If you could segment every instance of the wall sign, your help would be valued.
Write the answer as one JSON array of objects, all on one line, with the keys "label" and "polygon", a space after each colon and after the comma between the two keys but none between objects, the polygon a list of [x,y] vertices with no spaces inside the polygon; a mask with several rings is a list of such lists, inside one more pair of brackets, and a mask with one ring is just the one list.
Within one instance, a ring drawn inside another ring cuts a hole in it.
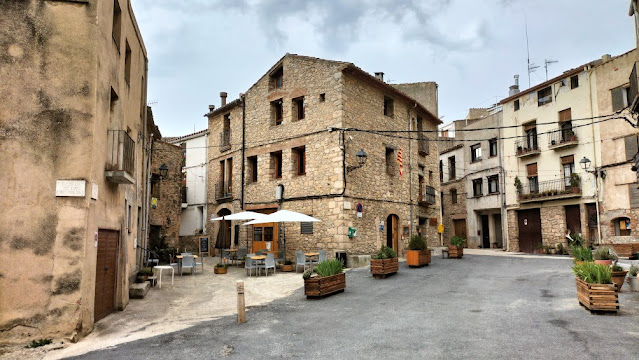
[{"label": "wall sign", "polygon": [[357,215],[357,217],[362,217],[363,215],[363,205],[360,203],[358,203],[356,207]]},{"label": "wall sign", "polygon": [[207,236],[202,236],[200,237],[199,238],[199,252],[200,257],[206,254],[210,257],[210,250],[209,237]]},{"label": "wall sign", "polygon": [[84,197],[86,193],[86,180],[56,180],[56,197]]},{"label": "wall sign", "polygon": [[348,230],[348,235],[350,238],[358,236],[357,235],[357,229],[353,227],[349,227]]}]

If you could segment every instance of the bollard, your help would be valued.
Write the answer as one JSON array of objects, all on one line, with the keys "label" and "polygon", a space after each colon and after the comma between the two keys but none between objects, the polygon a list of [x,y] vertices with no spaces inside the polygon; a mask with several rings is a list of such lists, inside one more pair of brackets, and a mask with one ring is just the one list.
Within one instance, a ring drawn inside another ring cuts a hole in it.
[{"label": "bollard", "polygon": [[237,305],[238,309],[237,322],[240,323],[245,323],[246,321],[245,301],[244,294],[244,284],[243,280],[239,280],[236,282],[237,296]]}]

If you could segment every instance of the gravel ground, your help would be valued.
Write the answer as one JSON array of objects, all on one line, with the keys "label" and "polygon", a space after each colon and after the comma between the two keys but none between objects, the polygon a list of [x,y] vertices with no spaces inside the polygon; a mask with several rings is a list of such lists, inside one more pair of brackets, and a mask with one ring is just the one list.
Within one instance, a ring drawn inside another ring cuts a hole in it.
[{"label": "gravel ground", "polygon": [[317,359],[331,357],[339,359],[400,358],[404,359],[443,358],[493,359],[497,358],[556,359],[586,358],[593,359],[639,359],[639,293],[630,293],[627,288],[620,295],[620,312],[616,315],[593,315],[578,305],[574,278],[570,269],[570,259],[465,255],[462,260],[434,258],[430,266],[411,270],[402,262],[398,274],[383,280],[374,280],[366,268],[348,271],[346,292],[320,300],[306,300],[300,288],[290,296],[249,310],[247,324],[235,324],[236,316],[228,316],[172,333],[149,338],[82,355],[78,359],[167,359],[190,358],[204,359],[229,357],[238,359],[291,358]]}]

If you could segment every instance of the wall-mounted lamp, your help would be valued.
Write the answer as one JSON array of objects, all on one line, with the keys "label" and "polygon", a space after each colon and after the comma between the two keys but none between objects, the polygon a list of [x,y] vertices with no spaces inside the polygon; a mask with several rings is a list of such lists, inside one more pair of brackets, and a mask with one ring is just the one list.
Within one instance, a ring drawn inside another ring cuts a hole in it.
[{"label": "wall-mounted lamp", "polygon": [[160,177],[162,178],[166,178],[168,174],[168,166],[164,163],[159,167]]},{"label": "wall-mounted lamp", "polygon": [[347,172],[350,172],[361,167],[366,163],[367,157],[367,153],[362,149],[360,149],[356,154],[357,162],[358,160],[358,165],[351,165],[347,166]]},{"label": "wall-mounted lamp", "polygon": [[591,162],[588,158],[584,156],[579,162],[582,169],[588,172],[588,170],[590,166]]}]

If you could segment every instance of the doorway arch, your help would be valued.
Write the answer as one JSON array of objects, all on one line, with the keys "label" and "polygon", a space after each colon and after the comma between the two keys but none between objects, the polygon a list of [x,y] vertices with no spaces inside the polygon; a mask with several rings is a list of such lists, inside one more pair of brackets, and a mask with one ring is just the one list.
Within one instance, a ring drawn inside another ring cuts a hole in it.
[{"label": "doorway arch", "polygon": [[390,214],[386,219],[386,245],[391,248],[398,252],[399,238],[399,217],[395,214]]}]

